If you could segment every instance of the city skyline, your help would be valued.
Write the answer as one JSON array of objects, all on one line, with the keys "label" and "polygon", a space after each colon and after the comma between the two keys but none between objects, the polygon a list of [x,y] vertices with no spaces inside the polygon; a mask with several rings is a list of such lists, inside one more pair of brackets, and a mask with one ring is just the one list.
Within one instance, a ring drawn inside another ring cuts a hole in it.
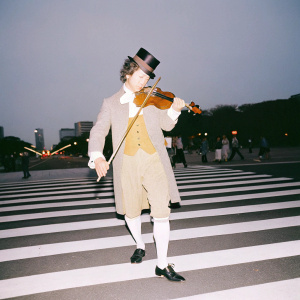
[{"label": "city skyline", "polygon": [[[43,127],[46,149],[59,142],[59,128],[68,128],[77,120],[87,120],[95,122],[103,99],[120,90],[119,71],[125,58],[134,55],[140,47],[144,47],[162,62],[154,73],[162,78],[158,86],[163,90],[170,91],[187,102],[193,101],[204,109],[209,109],[219,105],[239,105],[279,99],[287,99],[292,95],[299,93],[300,63],[299,57],[300,45],[298,30],[300,23],[300,1],[244,0],[214,1],[200,0],[145,1],[139,0],[117,1],[84,1],[30,0],[26,1],[0,1],[0,61],[1,65],[0,80],[1,95],[0,126],[4,127],[5,136],[15,136],[34,144],[34,129]],[[149,21],[142,12],[146,11],[149,16]],[[156,81],[150,80],[149,86]]]}]

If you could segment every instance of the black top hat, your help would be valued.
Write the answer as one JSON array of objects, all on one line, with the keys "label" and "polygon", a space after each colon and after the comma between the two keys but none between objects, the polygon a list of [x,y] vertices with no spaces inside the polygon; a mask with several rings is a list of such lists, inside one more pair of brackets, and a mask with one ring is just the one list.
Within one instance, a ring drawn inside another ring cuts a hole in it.
[{"label": "black top hat", "polygon": [[128,58],[134,61],[138,64],[142,71],[149,75],[152,80],[155,76],[155,75],[153,72],[160,62],[152,55],[146,50],[144,48],[140,48],[136,55],[132,58],[133,57],[128,56]]}]

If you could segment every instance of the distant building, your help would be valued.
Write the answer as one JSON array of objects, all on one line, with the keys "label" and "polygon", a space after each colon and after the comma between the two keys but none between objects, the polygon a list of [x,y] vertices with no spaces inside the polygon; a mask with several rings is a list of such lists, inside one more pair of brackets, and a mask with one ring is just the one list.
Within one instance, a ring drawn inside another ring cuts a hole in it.
[{"label": "distant building", "polygon": [[71,138],[75,137],[75,129],[73,128],[61,128],[59,132],[60,141],[67,140],[71,139]]},{"label": "distant building", "polygon": [[0,126],[0,139],[3,139],[4,137],[4,130],[3,126]]},{"label": "distant building", "polygon": [[44,138],[43,129],[38,128],[34,130],[35,134],[36,148],[38,150],[44,150],[45,148]]},{"label": "distant building", "polygon": [[91,129],[93,126],[93,122],[89,121],[83,121],[75,123],[75,133],[76,137],[78,137],[82,135],[84,133],[89,133]]}]

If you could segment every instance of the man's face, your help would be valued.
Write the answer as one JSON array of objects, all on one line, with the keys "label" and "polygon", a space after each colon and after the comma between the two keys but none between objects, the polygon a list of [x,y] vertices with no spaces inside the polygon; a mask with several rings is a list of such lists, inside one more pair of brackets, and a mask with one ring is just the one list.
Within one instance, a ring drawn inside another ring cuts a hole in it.
[{"label": "man's face", "polygon": [[144,88],[148,81],[149,81],[150,77],[146,74],[140,69],[139,69],[136,71],[131,75],[126,75],[127,80],[126,80],[125,84],[127,88],[131,90],[133,92],[137,92]]}]

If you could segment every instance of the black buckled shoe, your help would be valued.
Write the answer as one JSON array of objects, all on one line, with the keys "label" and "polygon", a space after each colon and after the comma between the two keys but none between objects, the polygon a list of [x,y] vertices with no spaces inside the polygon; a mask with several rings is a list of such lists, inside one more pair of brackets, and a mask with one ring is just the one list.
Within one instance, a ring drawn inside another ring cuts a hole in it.
[{"label": "black buckled shoe", "polygon": [[177,282],[181,282],[185,281],[185,278],[180,275],[174,271],[174,264],[170,264],[165,268],[163,270],[156,266],[155,273],[158,276],[162,277],[166,277],[168,280]]},{"label": "black buckled shoe", "polygon": [[138,248],[140,249],[136,249],[130,259],[131,261],[131,263],[141,263],[142,261],[142,259],[145,255],[145,250]]}]

